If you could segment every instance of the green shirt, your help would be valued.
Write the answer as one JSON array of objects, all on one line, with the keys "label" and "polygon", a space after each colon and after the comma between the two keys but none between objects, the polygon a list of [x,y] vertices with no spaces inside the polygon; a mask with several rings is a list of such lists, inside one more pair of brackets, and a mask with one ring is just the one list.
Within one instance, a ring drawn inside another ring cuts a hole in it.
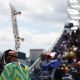
[{"label": "green shirt", "polygon": [[30,80],[30,77],[29,70],[28,66],[21,65],[21,64],[17,62],[12,62],[14,63],[9,63],[5,66],[3,71],[0,77],[0,80]]}]

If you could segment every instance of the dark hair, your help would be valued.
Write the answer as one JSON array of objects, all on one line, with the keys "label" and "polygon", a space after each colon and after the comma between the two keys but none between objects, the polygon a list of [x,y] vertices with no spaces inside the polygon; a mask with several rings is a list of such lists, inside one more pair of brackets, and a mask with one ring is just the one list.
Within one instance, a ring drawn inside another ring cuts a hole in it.
[{"label": "dark hair", "polygon": [[4,63],[9,63],[11,61],[7,60],[8,55],[9,57],[9,51],[13,51],[11,49],[7,49],[9,50],[4,51],[3,56],[2,55]]}]

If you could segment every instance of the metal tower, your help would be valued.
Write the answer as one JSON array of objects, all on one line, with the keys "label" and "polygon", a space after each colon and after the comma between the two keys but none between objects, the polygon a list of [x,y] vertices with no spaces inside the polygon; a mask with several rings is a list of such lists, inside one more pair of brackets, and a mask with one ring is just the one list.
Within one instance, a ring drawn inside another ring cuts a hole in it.
[{"label": "metal tower", "polygon": [[21,12],[20,11],[16,11],[16,10],[12,4],[10,2],[9,6],[10,4],[11,12],[12,24],[14,37],[15,41],[15,49],[18,53],[20,46],[20,40],[23,41],[24,39],[19,36],[18,28],[17,23],[16,16],[21,14]]}]

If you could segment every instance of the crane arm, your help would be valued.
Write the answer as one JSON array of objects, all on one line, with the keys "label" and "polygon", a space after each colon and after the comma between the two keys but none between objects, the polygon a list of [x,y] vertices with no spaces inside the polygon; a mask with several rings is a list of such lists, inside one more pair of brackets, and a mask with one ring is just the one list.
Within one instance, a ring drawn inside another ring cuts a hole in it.
[{"label": "crane arm", "polygon": [[15,49],[18,53],[20,46],[20,39],[18,29],[16,17],[18,15],[22,13],[18,11],[17,12],[13,5],[9,4],[11,9],[11,13],[12,23],[13,31],[15,42]]}]

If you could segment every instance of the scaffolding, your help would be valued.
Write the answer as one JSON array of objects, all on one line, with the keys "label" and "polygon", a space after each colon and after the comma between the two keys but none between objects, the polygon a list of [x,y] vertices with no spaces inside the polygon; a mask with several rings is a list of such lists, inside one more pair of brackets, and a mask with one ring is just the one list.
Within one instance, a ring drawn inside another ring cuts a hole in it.
[{"label": "scaffolding", "polygon": [[68,7],[67,5],[68,9],[67,7],[67,14],[68,20],[67,18],[68,22],[72,22],[74,25],[75,26],[79,28],[80,28],[80,0],[67,0]]}]

